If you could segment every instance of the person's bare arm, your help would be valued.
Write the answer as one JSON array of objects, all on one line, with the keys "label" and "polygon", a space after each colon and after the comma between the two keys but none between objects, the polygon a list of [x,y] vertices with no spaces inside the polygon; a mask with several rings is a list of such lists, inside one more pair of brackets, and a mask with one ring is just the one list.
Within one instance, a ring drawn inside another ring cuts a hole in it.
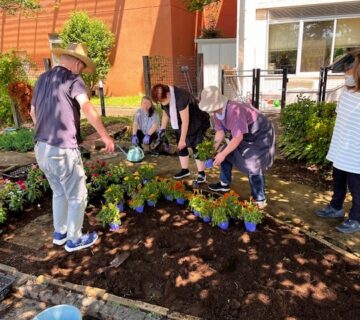
[{"label": "person's bare arm", "polygon": [[114,141],[109,135],[106,130],[103,124],[99,115],[95,109],[93,105],[89,100],[86,94],[81,94],[77,96],[76,97],[76,101],[77,100],[85,116],[93,127],[94,127],[99,134],[101,138],[105,144],[105,148],[107,152],[113,152],[115,148]]},{"label": "person's bare arm", "polygon": [[182,122],[181,127],[181,133],[178,145],[178,149],[181,150],[185,148],[186,146],[186,137],[188,132],[189,122],[189,107],[187,106],[186,108],[181,111],[180,112],[180,117]]},{"label": "person's bare arm", "polygon": [[227,155],[228,155],[237,148],[242,141],[243,139],[243,135],[240,135],[242,136],[232,138],[224,150],[223,150],[217,154],[214,161],[214,165],[219,165],[223,162]]},{"label": "person's bare arm", "polygon": [[35,126],[36,124],[36,119],[35,112],[35,108],[32,104],[31,106],[30,115],[32,120],[34,124]]}]

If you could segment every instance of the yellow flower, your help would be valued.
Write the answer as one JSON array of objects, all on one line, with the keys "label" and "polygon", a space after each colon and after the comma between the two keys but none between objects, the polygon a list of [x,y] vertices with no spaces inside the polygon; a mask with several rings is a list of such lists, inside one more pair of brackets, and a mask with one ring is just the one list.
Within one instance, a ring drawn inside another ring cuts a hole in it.
[{"label": "yellow flower", "polygon": [[129,177],[127,175],[124,179],[125,181],[129,180]]}]

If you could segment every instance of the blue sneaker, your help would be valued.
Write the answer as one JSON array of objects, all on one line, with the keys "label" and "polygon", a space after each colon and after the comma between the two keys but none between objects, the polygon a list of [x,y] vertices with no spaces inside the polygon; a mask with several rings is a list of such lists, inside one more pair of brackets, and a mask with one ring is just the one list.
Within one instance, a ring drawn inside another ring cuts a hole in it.
[{"label": "blue sneaker", "polygon": [[87,234],[83,235],[75,242],[74,243],[71,239],[66,242],[65,249],[67,252],[71,252],[83,249],[89,247],[95,243],[98,238],[98,236],[96,232],[94,232]]},{"label": "blue sneaker", "polygon": [[58,232],[54,232],[53,239],[53,244],[57,245],[61,245],[60,246],[65,244],[67,240],[67,233],[63,234],[62,234]]},{"label": "blue sneaker", "polygon": [[330,205],[328,205],[328,206],[315,212],[315,215],[322,218],[343,218],[344,216],[344,209],[337,210],[335,209]]},{"label": "blue sneaker", "polygon": [[348,234],[360,231],[360,222],[356,220],[352,219],[347,219],[338,226],[337,225],[336,230],[338,230],[340,232]]}]

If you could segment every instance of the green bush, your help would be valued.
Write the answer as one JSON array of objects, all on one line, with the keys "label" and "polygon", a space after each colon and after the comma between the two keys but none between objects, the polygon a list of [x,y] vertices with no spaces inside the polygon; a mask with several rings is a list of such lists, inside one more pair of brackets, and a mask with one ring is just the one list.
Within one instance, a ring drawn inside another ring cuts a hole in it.
[{"label": "green bush", "polygon": [[10,132],[6,132],[0,135],[0,150],[11,151],[25,152],[30,151],[34,149],[34,131],[31,129],[26,129],[24,128],[19,130]]},{"label": "green bush", "polygon": [[60,34],[60,37],[65,48],[71,42],[83,43],[87,45],[89,56],[96,65],[96,71],[91,75],[83,74],[84,81],[91,88],[100,80],[105,80],[106,76],[109,71],[110,67],[109,55],[111,49],[114,45],[115,41],[115,36],[104,22],[96,18],[90,18],[87,12],[82,11],[71,13],[70,19],[65,24],[63,29]]},{"label": "green bush", "polygon": [[302,160],[309,164],[327,164],[326,155],[329,148],[336,116],[335,110],[336,108],[336,103],[322,103],[318,104],[310,99],[299,96],[297,102],[289,105],[281,111],[280,122],[282,128],[282,132],[279,145],[285,155],[290,159]]}]

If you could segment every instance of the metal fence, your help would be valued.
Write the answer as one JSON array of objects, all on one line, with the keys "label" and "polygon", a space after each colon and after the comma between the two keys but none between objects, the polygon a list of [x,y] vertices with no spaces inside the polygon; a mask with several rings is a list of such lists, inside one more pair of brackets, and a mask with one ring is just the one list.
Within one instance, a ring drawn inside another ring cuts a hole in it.
[{"label": "metal fence", "polygon": [[153,56],[144,56],[143,59],[144,82],[146,94],[149,95],[152,86],[158,83],[173,85],[186,89],[196,96],[200,94],[203,87],[203,54],[199,54],[196,56],[179,56],[175,57]]}]

